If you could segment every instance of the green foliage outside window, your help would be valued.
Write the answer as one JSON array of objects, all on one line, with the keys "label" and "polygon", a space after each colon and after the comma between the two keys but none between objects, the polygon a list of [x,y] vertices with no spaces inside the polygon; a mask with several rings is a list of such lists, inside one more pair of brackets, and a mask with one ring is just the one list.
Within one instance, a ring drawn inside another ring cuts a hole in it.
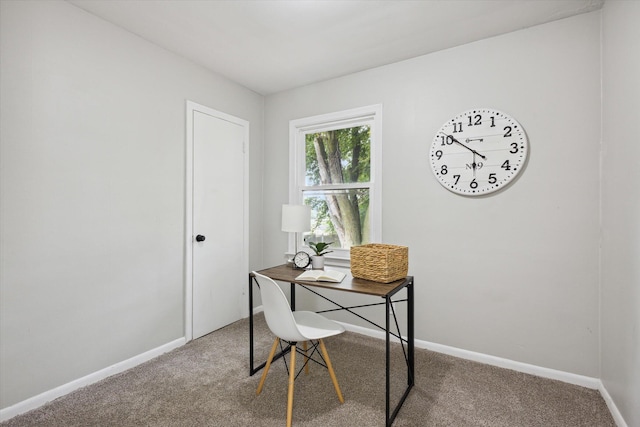
[{"label": "green foliage outside window", "polygon": [[[368,218],[369,206],[369,190],[367,186],[359,187],[348,184],[366,183],[370,182],[371,158],[370,126],[358,126],[350,128],[332,130],[306,134],[305,141],[305,152],[306,168],[304,201],[312,207],[312,234],[339,238],[342,249],[368,242],[369,230]],[[323,189],[313,189],[314,186],[330,186]]]}]

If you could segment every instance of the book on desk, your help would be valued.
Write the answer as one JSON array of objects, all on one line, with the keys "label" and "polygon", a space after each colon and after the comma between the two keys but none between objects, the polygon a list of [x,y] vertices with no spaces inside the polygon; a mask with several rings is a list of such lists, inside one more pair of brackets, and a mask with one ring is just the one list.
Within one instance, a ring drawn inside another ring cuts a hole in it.
[{"label": "book on desk", "polygon": [[329,282],[340,283],[346,276],[346,274],[342,272],[333,270],[306,270],[296,278],[297,280],[312,281],[324,281]]}]

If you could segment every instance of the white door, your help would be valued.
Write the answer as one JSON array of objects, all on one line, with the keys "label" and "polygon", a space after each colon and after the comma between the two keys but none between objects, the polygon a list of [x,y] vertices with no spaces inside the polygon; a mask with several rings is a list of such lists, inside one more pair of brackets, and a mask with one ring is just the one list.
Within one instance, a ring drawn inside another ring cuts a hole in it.
[{"label": "white door", "polygon": [[247,277],[245,246],[245,155],[244,151],[245,137],[248,133],[248,123],[204,107],[192,109],[192,161],[193,185],[191,245],[192,261],[192,339],[198,338],[241,318],[240,300]]}]

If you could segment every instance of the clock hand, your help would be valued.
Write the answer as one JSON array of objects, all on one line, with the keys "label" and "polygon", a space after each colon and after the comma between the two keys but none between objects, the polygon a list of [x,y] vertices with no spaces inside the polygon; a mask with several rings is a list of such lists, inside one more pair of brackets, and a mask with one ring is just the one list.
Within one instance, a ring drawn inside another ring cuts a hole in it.
[{"label": "clock hand", "polygon": [[486,157],[469,147],[462,143],[452,136],[442,132],[444,135],[451,138],[453,142],[455,142],[460,145],[467,149],[473,153],[478,155],[479,156],[483,159],[486,160]]},{"label": "clock hand", "polygon": [[472,165],[473,175],[475,178],[476,174],[476,166],[477,168],[476,159],[476,153],[474,150],[473,157],[473,161]]},{"label": "clock hand", "polygon": [[475,150],[467,146],[456,139],[452,137],[454,142],[455,142],[467,149],[476,155],[477,155],[483,159],[486,160],[486,156],[485,156],[481,154]]}]

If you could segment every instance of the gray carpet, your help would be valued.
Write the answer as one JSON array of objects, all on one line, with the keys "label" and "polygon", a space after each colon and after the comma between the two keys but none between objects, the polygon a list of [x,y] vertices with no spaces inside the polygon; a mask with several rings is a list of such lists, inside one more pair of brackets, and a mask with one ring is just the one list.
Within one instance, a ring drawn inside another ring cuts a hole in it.
[{"label": "gray carpet", "polygon": [[[270,371],[261,396],[254,395],[261,375],[248,376],[248,320],[244,319],[128,371],[111,377],[58,399],[40,408],[2,423],[1,427],[18,426],[281,426],[285,425],[287,378],[283,360],[276,361]],[[616,426],[604,401],[597,391],[460,359],[438,353],[416,349],[416,383],[393,426],[546,426]],[[327,371],[315,364],[308,375],[301,374],[295,384],[293,424],[301,426],[384,426],[384,341],[349,332],[325,341],[345,398],[345,404],[339,403]],[[260,316],[256,317],[257,357],[265,359],[273,339]],[[392,385],[394,399],[398,399],[406,380],[402,368],[402,355],[398,347],[394,347],[393,362],[398,374]]]}]

